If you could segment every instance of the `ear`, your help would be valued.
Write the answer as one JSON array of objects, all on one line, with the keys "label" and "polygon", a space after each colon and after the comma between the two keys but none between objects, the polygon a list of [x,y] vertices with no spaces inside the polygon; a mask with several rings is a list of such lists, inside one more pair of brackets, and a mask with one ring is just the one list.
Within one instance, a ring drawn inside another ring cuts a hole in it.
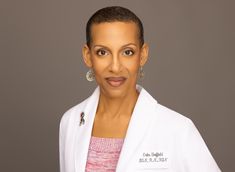
[{"label": "ear", "polygon": [[147,43],[144,43],[141,49],[141,53],[140,66],[145,66],[143,65],[147,62],[148,58],[149,47]]},{"label": "ear", "polygon": [[91,68],[92,66],[91,53],[89,47],[88,48],[87,44],[85,44],[82,49],[83,60],[87,67]]}]

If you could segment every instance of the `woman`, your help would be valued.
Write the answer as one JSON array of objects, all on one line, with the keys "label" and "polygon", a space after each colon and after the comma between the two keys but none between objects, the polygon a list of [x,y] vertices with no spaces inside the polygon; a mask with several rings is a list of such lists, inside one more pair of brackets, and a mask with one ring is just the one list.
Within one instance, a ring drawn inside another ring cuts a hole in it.
[{"label": "woman", "polygon": [[89,81],[96,80],[98,86],[90,97],[70,109],[63,115],[60,125],[60,172],[67,172],[114,171],[121,172],[149,171],[180,172],[218,172],[220,171],[198,131],[191,120],[176,112],[160,104],[141,86],[137,84],[137,80],[143,78],[143,67],[147,60],[149,47],[144,41],[142,24],[139,18],[132,12],[126,8],[115,6],[99,9],[88,21],[86,29],[86,34],[87,42],[84,46],[82,51],[85,64],[90,68],[86,76]]}]

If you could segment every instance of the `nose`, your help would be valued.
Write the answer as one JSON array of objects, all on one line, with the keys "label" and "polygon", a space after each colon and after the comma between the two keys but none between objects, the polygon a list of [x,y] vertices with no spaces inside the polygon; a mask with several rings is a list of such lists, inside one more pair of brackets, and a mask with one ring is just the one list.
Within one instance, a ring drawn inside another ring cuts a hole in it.
[{"label": "nose", "polygon": [[112,58],[110,66],[110,70],[114,73],[119,73],[121,69],[122,64],[121,63],[120,59],[118,55],[113,55]]}]

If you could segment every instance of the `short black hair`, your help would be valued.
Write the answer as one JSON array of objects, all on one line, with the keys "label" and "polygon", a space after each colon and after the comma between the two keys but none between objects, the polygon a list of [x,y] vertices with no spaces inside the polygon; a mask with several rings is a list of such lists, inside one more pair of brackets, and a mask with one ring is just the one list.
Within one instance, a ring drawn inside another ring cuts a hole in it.
[{"label": "short black hair", "polygon": [[119,6],[108,6],[110,7],[105,7],[101,9],[100,9],[93,14],[88,21],[86,27],[86,42],[89,48],[92,40],[91,37],[91,28],[93,24],[97,24],[105,22],[113,22],[117,21],[124,22],[132,22],[136,23],[138,27],[139,33],[140,46],[142,46],[144,43],[144,32],[143,25],[141,21],[133,12],[126,8]]}]

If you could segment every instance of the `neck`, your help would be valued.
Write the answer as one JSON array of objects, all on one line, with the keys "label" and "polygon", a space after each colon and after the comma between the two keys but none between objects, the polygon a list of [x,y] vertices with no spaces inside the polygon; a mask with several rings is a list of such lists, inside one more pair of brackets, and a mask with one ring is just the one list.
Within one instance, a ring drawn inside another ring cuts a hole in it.
[{"label": "neck", "polygon": [[121,97],[112,98],[105,95],[101,92],[100,93],[100,100],[98,105],[97,114],[100,118],[113,120],[117,119],[121,117],[129,117],[132,113],[134,109],[136,102],[138,98],[139,93],[136,89],[132,89],[132,91],[128,91],[128,92],[125,96]]}]

